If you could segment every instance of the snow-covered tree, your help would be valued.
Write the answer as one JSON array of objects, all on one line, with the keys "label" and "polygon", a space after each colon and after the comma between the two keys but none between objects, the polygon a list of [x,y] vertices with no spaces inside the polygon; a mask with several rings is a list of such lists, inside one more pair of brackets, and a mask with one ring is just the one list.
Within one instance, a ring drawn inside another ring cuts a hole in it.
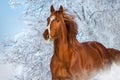
[{"label": "snow-covered tree", "polygon": [[44,41],[42,33],[46,27],[46,20],[50,13],[49,9],[52,4],[57,10],[61,4],[62,5],[63,5],[66,10],[67,8],[67,11],[75,16],[75,20],[78,24],[79,32],[77,37],[80,42],[87,41],[95,40],[100,42],[104,44],[107,47],[111,47],[115,48],[120,49],[120,21],[120,0],[73,0],[75,1],[69,0],[10,0],[10,4],[12,8],[19,7],[17,6],[22,6],[24,9],[23,14],[23,18],[26,25],[26,28],[21,33],[17,34],[16,34],[15,38],[10,41],[12,43],[10,45],[6,45],[2,46],[1,51],[5,53],[4,59],[7,63],[11,63],[15,65],[22,65],[21,69],[19,70],[22,70],[21,74],[14,75],[11,79],[12,80],[51,80],[51,76],[49,66],[50,61],[53,51],[53,45],[51,44],[45,44]]}]

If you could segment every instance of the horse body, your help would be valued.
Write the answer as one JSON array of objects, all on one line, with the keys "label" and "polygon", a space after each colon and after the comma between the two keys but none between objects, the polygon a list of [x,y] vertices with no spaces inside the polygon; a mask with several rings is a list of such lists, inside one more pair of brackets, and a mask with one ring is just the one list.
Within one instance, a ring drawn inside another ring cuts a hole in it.
[{"label": "horse body", "polygon": [[[51,60],[50,67],[52,76],[52,80],[87,80],[92,73],[100,70],[105,68],[107,66],[111,64],[111,60],[114,59],[114,61],[116,60],[116,53],[119,53],[120,53],[120,51],[115,50],[111,49],[107,49],[101,44],[97,42],[87,42],[81,43],[76,39],[77,31],[77,26],[72,16],[65,13],[64,12],[63,7],[61,6],[58,11],[55,11],[52,5],[51,8],[51,14],[49,18],[48,16],[48,26],[44,33],[43,34],[44,39],[47,40],[52,40],[54,43],[54,53]],[[114,52],[115,54],[113,54]],[[117,59],[118,61],[118,58]]]},{"label": "horse body", "polygon": [[91,73],[89,72],[92,72],[96,70],[98,70],[102,68],[104,68],[105,65],[110,64],[110,61],[108,57],[109,56],[107,52],[108,51],[104,49],[106,48],[99,43],[95,42],[91,42],[79,43],[77,40],[76,42],[73,46],[69,46],[68,48],[67,44],[68,45],[67,43],[65,47],[65,44],[58,44],[54,43],[54,45],[56,45],[54,49],[55,51],[51,61],[51,69],[53,77],[53,80],[58,78],[61,79],[65,80],[66,79],[70,79],[75,80],[72,78],[78,79],[76,80],[80,80],[80,78],[82,74],[82,79],[84,75],[86,79],[86,75],[90,75]]}]

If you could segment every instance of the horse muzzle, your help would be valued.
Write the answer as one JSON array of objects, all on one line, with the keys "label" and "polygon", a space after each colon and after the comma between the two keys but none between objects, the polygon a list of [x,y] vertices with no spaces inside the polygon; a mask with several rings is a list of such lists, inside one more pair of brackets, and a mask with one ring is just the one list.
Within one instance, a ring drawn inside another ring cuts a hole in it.
[{"label": "horse muzzle", "polygon": [[49,39],[49,34],[48,29],[46,29],[43,34],[44,39],[47,40]]}]

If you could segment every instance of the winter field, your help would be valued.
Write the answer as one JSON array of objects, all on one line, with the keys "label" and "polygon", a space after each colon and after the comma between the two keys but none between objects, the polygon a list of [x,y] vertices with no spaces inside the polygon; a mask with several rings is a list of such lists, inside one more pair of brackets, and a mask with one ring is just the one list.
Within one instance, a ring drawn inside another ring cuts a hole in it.
[{"label": "winter field", "polygon": [[[16,8],[20,6],[24,7],[24,11],[21,12],[23,16],[23,20],[25,25],[26,25],[25,29],[21,32],[15,35],[14,38],[10,38],[3,43],[0,43],[0,57],[1,55],[0,62],[0,80],[51,80],[51,76],[49,67],[50,61],[53,51],[53,47],[52,43],[47,45],[44,41],[42,33],[46,27],[47,23],[46,25],[47,20],[46,20],[50,13],[49,9],[52,4],[53,4],[56,9],[58,9],[59,5],[63,5],[66,10],[71,14],[75,15],[75,21],[77,22],[79,31],[77,38],[80,42],[89,41],[96,41],[100,42],[105,45],[104,46],[117,49],[120,50],[120,0],[73,0],[75,1],[69,0],[20,0],[10,0],[10,7],[12,8]],[[120,65],[117,65],[113,63],[113,64],[110,70],[103,72],[98,73],[96,76],[91,79],[92,80],[120,80]]]}]

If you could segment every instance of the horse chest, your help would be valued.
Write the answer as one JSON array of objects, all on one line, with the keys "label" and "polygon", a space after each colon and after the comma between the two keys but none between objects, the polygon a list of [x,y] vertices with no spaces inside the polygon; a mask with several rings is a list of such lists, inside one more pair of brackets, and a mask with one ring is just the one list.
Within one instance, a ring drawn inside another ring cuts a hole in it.
[{"label": "horse chest", "polygon": [[52,75],[55,75],[52,77],[66,77],[70,76],[69,71],[69,66],[68,68],[69,63],[67,63],[64,61],[59,60],[56,56],[53,55],[50,66],[51,68]]}]

